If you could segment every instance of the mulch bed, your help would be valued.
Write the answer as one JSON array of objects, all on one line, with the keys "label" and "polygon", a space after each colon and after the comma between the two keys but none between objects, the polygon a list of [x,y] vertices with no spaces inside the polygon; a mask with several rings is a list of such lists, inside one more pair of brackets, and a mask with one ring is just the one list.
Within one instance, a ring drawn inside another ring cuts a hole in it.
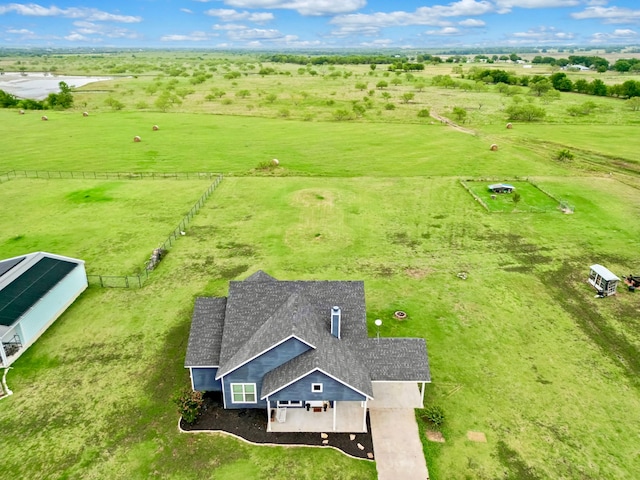
[{"label": "mulch bed", "polygon": [[[259,443],[322,447],[329,446],[339,449],[349,455],[359,458],[368,459],[367,453],[374,453],[369,417],[367,414],[367,433],[355,433],[355,440],[351,440],[349,433],[324,432],[328,435],[328,443],[324,444],[320,432],[267,432],[266,409],[224,409],[221,394],[216,392],[205,393],[202,412],[194,424],[190,425],[182,420],[180,425],[183,430],[192,432],[212,430],[228,432],[243,438],[252,443]],[[357,446],[359,442],[365,449],[361,451]]]}]

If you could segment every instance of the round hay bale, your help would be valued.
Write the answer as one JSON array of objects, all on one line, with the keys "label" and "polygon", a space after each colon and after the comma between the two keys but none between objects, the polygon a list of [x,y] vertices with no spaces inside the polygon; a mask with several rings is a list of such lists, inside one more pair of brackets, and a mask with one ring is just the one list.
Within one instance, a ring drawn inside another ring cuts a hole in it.
[{"label": "round hay bale", "polygon": [[498,149],[498,145],[496,144],[492,144],[490,148],[491,151],[497,151]]},{"label": "round hay bale", "polygon": [[506,126],[507,129],[512,129],[513,127],[512,123],[507,123]]},{"label": "round hay bale", "polygon": [[25,113],[25,111],[23,110],[19,110],[19,114],[22,115],[26,114]]},{"label": "round hay bale", "polygon": [[41,118],[42,121],[48,121],[48,117],[43,115]]},{"label": "round hay bale", "polygon": [[276,166],[279,165],[279,160],[274,158],[273,160],[272,158],[272,164]]},{"label": "round hay bale", "polygon": [[133,140],[135,142],[141,142],[141,137],[139,136],[135,136]]},{"label": "round hay bale", "polygon": [[153,131],[157,131],[159,130],[159,126],[157,125],[153,125],[152,129]]},{"label": "round hay bale", "polygon": [[88,111],[87,113],[86,111],[82,113],[83,117],[87,117],[89,116]]}]

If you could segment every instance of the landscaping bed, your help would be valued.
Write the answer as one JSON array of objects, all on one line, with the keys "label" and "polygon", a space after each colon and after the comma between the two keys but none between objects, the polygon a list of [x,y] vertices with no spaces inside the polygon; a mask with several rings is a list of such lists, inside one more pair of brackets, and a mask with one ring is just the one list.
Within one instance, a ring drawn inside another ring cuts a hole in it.
[{"label": "landscaping bed", "polygon": [[[348,433],[340,433],[326,432],[328,443],[323,444],[323,439],[320,432],[267,432],[266,414],[264,409],[224,409],[220,393],[209,392],[205,394],[202,412],[194,424],[190,425],[181,420],[180,426],[183,430],[192,432],[199,431],[220,431],[230,433],[253,443],[264,444],[293,445],[319,447],[334,447],[353,457],[368,459],[367,453],[373,452],[370,421],[367,414],[367,433],[356,433],[353,441]],[[363,451],[357,447],[358,443],[365,447]]]}]

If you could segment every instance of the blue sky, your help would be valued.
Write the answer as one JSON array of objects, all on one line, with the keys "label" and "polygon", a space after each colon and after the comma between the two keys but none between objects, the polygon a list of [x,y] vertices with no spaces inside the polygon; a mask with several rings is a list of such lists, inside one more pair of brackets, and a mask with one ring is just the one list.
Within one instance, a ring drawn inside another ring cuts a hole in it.
[{"label": "blue sky", "polygon": [[321,49],[326,48],[434,48],[475,46],[640,45],[640,0],[457,0],[452,2],[436,0],[166,0],[60,0],[55,3],[4,3],[0,0],[0,46],[96,47],[209,48]]}]

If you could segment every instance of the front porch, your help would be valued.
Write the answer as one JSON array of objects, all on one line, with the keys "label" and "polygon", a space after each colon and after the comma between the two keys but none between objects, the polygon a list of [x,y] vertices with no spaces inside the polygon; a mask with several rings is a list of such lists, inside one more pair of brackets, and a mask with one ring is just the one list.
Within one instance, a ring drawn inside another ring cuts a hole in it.
[{"label": "front porch", "polygon": [[[351,401],[338,401],[333,403],[333,407],[329,407],[325,410],[315,411],[313,409],[285,407],[279,409],[271,405],[267,410],[268,419],[267,430],[271,432],[329,432],[362,433],[367,431],[366,422],[367,402]],[[283,409],[287,412],[282,413]]]}]

